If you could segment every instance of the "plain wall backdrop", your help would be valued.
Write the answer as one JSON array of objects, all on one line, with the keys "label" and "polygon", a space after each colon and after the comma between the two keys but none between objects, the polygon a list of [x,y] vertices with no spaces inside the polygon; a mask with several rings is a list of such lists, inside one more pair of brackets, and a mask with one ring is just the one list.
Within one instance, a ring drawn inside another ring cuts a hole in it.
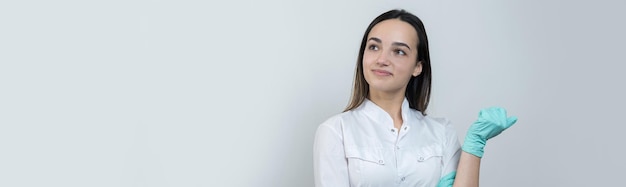
[{"label": "plain wall backdrop", "polygon": [[500,1],[492,0],[470,1],[331,1],[327,0],[219,1],[168,0],[148,1],[4,1],[0,2],[0,186],[12,187],[29,186],[151,186],[313,186],[312,147],[315,130],[320,123],[343,110],[348,102],[360,39],[370,21],[379,14],[393,8],[403,8],[423,19],[429,36],[434,79],[429,115],[451,119],[461,139],[481,108],[498,105],[507,108],[510,114],[520,117],[518,123],[488,143],[481,167],[481,186],[614,186],[620,184],[626,167],[624,145],[625,79],[626,5],[625,1],[570,1],[560,0]]}]

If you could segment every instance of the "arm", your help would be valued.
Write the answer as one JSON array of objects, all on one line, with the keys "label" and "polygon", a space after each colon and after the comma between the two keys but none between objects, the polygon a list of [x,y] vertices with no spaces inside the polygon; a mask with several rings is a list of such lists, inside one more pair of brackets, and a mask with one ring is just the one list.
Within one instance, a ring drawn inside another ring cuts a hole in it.
[{"label": "arm", "polygon": [[438,186],[445,187],[453,186],[456,187],[479,187],[479,178],[480,162],[484,152],[484,146],[486,145],[486,141],[498,135],[518,121],[516,117],[507,117],[506,110],[497,107],[493,107],[481,110],[477,121],[472,124],[468,130],[462,149],[463,151],[456,172],[452,172],[442,178]]},{"label": "arm", "polygon": [[453,187],[478,187],[479,181],[479,174],[480,164],[481,158],[463,151],[460,159]]},{"label": "arm", "polygon": [[342,136],[337,130],[326,124],[322,124],[318,129],[315,136],[314,145],[314,178],[316,187],[334,187],[349,186],[348,167],[343,144]]}]

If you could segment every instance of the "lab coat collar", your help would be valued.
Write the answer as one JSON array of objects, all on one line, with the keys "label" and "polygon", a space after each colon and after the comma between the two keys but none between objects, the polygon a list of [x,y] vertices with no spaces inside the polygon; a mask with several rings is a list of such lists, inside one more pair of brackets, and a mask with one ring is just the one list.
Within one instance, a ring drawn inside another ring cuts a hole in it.
[{"label": "lab coat collar", "polygon": [[[363,112],[369,117],[375,121],[379,123],[389,124],[393,128],[393,120],[389,114],[380,107],[374,103],[370,100],[366,98],[359,108],[357,109]],[[420,119],[423,117],[419,111],[410,108],[408,101],[405,97],[402,104],[401,114],[403,119],[403,126],[409,126],[414,118]]]}]

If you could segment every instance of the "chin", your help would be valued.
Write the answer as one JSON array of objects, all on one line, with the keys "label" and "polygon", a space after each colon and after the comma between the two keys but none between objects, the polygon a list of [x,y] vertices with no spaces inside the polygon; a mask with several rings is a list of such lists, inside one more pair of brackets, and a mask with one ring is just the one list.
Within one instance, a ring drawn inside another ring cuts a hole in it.
[{"label": "chin", "polygon": [[398,88],[396,88],[388,83],[385,83],[380,82],[372,84],[369,85],[370,91],[388,92],[395,91],[393,90],[398,90]]}]

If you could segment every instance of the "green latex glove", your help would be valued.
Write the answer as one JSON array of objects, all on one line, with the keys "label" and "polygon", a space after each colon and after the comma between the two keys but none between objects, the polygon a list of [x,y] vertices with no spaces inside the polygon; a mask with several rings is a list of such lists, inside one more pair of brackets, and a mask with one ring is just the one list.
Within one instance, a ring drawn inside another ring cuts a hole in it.
[{"label": "green latex glove", "polygon": [[506,129],[513,125],[517,121],[517,117],[508,117],[505,109],[498,107],[492,107],[490,108],[482,109],[479,113],[478,119],[471,125],[467,132],[462,149],[462,150],[466,152],[474,155],[478,157],[482,158],[484,151],[484,146],[486,145],[486,141],[498,135]]},{"label": "green latex glove", "polygon": [[441,178],[438,184],[437,183],[437,187],[452,187],[454,182],[455,178],[457,172],[455,171],[454,171],[450,173]]}]

